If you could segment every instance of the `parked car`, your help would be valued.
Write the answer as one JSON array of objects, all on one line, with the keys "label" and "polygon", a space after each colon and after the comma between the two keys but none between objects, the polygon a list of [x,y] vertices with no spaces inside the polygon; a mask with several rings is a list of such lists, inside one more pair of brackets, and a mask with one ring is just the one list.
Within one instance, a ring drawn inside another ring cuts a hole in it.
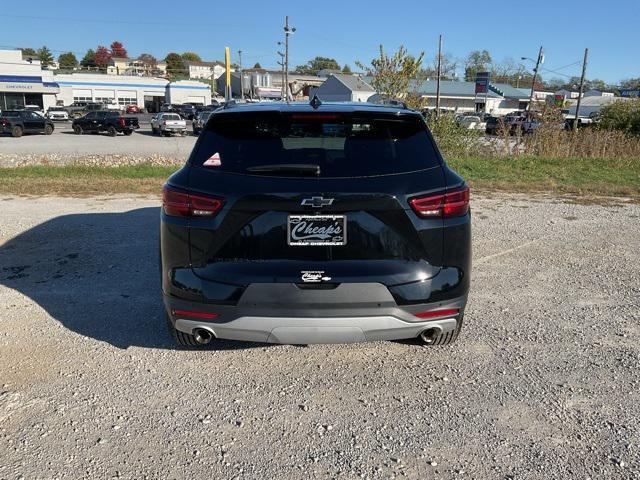
[{"label": "parked car", "polygon": [[186,103],[179,106],[178,112],[183,118],[188,120],[192,120],[197,112],[196,107],[195,105],[188,103]]},{"label": "parked car", "polygon": [[138,105],[135,105],[131,104],[133,105],[128,105],[125,110],[127,114],[135,114],[140,113],[140,107],[139,109]]},{"label": "parked car", "polygon": [[486,131],[486,122],[482,121],[479,116],[474,116],[467,115],[460,117],[457,121],[460,126],[468,130],[477,130]]},{"label": "parked car", "polygon": [[64,107],[60,106],[54,106],[47,109],[46,117],[54,121],[66,121],[69,119],[69,115],[67,111]]},{"label": "parked car", "polygon": [[14,137],[20,137],[24,134],[39,133],[43,133],[50,136],[54,130],[54,125],[52,121],[34,112],[26,110],[5,110],[0,115],[0,133],[10,134]]},{"label": "parked car", "polygon": [[491,135],[496,135],[498,132],[501,124],[501,120],[499,117],[493,116],[488,116],[485,122],[485,133]]},{"label": "parked car", "polygon": [[194,135],[199,135],[202,129],[203,129],[210,117],[213,112],[211,111],[202,111],[197,114],[192,121],[192,128]]},{"label": "parked car", "polygon": [[69,113],[69,117],[74,118],[78,118],[83,116],[90,112],[95,111],[104,110],[103,104],[95,102],[74,102],[73,104],[66,108]]},{"label": "parked car", "polygon": [[420,113],[405,108],[362,104],[311,106],[275,103],[256,105],[247,104],[214,111],[186,164],[168,179],[163,192],[160,235],[160,275],[169,330],[179,344],[196,346],[222,339],[294,344],[358,342],[415,338],[430,346],[453,343],[462,327],[471,274],[471,221],[468,184],[444,162]]},{"label": "parked car", "polygon": [[42,106],[32,104],[28,104],[24,106],[25,111],[29,111],[39,114],[37,115],[45,116],[44,110]]},{"label": "parked car", "polygon": [[172,112],[176,113],[179,112],[179,105],[172,104],[168,103],[163,103],[160,109],[160,112]]},{"label": "parked car", "polygon": [[115,136],[119,133],[126,135],[131,135],[133,131],[139,128],[139,123],[137,117],[123,116],[118,112],[105,110],[90,112],[84,116],[73,121],[72,126],[75,133],[79,135],[85,133],[95,133],[106,132],[111,136]]},{"label": "parked car", "polygon": [[151,123],[152,133],[166,136],[174,133],[178,133],[182,135],[186,135],[187,128],[185,120],[176,113],[161,112],[151,118]]}]

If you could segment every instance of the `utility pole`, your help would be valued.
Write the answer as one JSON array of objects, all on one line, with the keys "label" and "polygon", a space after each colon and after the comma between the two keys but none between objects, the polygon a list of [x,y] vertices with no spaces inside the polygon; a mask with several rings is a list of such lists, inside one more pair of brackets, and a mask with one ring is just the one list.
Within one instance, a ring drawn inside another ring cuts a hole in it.
[{"label": "utility pole", "polygon": [[285,18],[285,25],[284,29],[285,33],[285,56],[284,60],[285,68],[285,89],[286,101],[289,102],[289,83],[288,79],[289,61],[289,35],[295,32],[297,28],[289,26],[289,19],[287,15]]},{"label": "utility pole", "polygon": [[543,63],[543,48],[541,45],[534,70],[534,74],[533,76],[530,94],[529,103],[527,109],[528,112],[531,112],[533,102],[534,92],[535,83],[537,79],[537,76],[540,64]]},{"label": "utility pole", "polygon": [[[284,81],[285,65],[284,60],[285,54],[279,51],[277,51],[277,53],[280,57],[280,61],[276,63],[281,66],[281,80],[282,78],[281,85],[281,99],[284,100],[285,96],[285,85]],[[278,42],[279,46],[283,42]]]},{"label": "utility pole", "polygon": [[240,84],[240,98],[243,99],[244,97],[244,79],[242,65],[242,50],[238,50],[239,60],[239,64]]},{"label": "utility pole", "polygon": [[440,88],[441,74],[442,46],[442,33],[439,36],[438,58],[437,67],[437,77],[436,100],[436,117],[439,116],[440,106]]},{"label": "utility pole", "polygon": [[588,48],[585,48],[583,63],[582,71],[579,89],[579,95],[577,101],[575,118],[573,124],[573,131],[576,132],[577,130],[579,119],[579,115],[584,85],[586,70],[588,59]]}]

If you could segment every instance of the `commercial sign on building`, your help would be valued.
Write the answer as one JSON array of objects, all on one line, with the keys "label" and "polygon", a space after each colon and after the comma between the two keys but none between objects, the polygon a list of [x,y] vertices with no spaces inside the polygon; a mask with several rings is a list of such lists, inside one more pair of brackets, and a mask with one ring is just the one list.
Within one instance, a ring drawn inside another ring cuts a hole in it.
[{"label": "commercial sign on building", "polygon": [[488,92],[488,88],[490,79],[490,72],[476,72],[475,89],[475,94],[484,94]]},{"label": "commercial sign on building", "polygon": [[620,90],[620,96],[623,97],[640,97],[640,89],[624,89]]}]

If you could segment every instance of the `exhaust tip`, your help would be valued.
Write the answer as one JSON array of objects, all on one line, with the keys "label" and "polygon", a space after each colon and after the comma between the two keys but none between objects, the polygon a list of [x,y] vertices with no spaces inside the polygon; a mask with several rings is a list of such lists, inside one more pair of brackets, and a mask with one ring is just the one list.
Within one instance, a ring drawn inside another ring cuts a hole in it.
[{"label": "exhaust tip", "polygon": [[429,345],[433,344],[438,336],[442,333],[442,329],[438,327],[434,327],[423,330],[419,335],[420,340],[425,344]]},{"label": "exhaust tip", "polygon": [[194,330],[193,335],[195,339],[198,344],[205,345],[209,343],[213,340],[214,336],[212,332],[203,328],[199,328]]}]

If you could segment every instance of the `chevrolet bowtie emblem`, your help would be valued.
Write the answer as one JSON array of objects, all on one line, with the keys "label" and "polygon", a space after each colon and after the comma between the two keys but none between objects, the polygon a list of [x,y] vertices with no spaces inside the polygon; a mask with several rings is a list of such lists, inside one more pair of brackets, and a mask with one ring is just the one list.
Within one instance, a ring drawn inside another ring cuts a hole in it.
[{"label": "chevrolet bowtie emblem", "polygon": [[301,206],[311,206],[315,208],[319,208],[332,205],[334,198],[326,198],[318,196],[315,196],[310,198],[306,198],[301,201]]}]

